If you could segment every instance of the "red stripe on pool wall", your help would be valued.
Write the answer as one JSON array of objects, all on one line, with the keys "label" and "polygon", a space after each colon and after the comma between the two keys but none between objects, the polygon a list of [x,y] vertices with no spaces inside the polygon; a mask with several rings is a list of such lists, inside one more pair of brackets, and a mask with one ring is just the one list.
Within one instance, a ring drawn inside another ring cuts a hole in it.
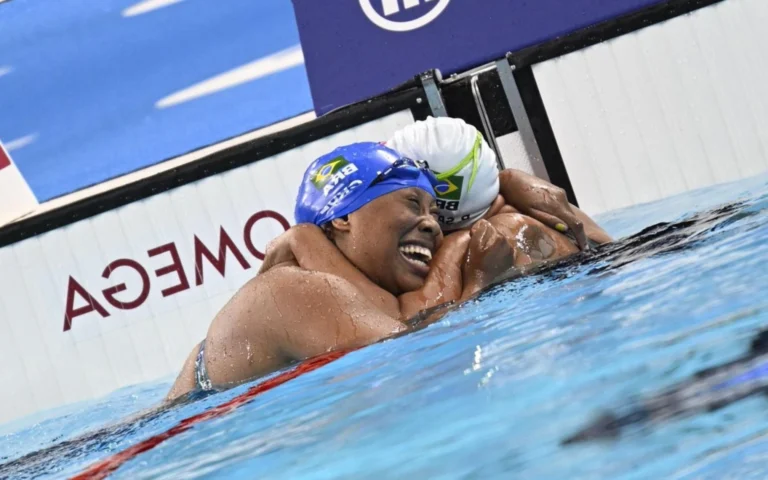
[{"label": "red stripe on pool wall", "polygon": [[0,143],[0,170],[10,166],[11,165],[11,161],[9,156],[4,147]]},{"label": "red stripe on pool wall", "polygon": [[301,375],[317,369],[342,357],[352,350],[328,353],[308,360],[288,371],[266,380],[252,387],[242,394],[224,403],[199,414],[187,418],[181,421],[169,430],[149,438],[89,467],[81,473],[71,478],[71,480],[102,480],[115,471],[122,465],[140,454],[153,448],[167,440],[188,430],[194,425],[210,419],[221,417],[231,412],[250,401],[255,397]]}]

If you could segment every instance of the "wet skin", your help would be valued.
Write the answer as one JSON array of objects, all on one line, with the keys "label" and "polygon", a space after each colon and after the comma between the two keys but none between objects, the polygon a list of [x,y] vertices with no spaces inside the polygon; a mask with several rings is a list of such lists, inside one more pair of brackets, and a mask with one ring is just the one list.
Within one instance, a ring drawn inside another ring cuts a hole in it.
[{"label": "wet skin", "polygon": [[548,227],[560,232],[570,232],[574,237],[578,246],[582,249],[586,248],[588,239],[597,244],[608,243],[614,241],[598,224],[582,211],[568,201],[566,193],[563,189],[537,177],[515,169],[505,169],[499,173],[499,192],[508,206],[518,212],[535,219]]},{"label": "wet skin", "polygon": [[[419,263],[420,256],[415,249],[434,257],[444,238],[435,217],[435,204],[432,196],[416,187],[396,191],[378,198],[345,218],[333,220],[325,231],[318,230],[327,243],[318,255],[335,256],[331,263],[333,272],[309,271],[294,260],[278,261],[244,285],[214,318],[206,337],[205,362],[212,383],[218,387],[232,386],[247,380],[270,373],[292,363],[333,350],[356,348],[375,342],[406,330],[397,296],[424,287],[430,268]],[[508,269],[512,263],[512,254],[507,243],[487,221],[483,223],[468,245],[474,259],[462,268],[472,279],[461,294],[468,297],[486,286],[499,271]],[[198,348],[194,347],[167,398],[173,399],[195,389],[194,366]],[[490,273],[475,271],[486,267],[493,263]]]},{"label": "wet skin", "polygon": [[[564,190],[539,178],[515,169],[505,169],[499,175],[500,192],[484,217],[507,240],[515,255],[514,265],[523,269],[545,261],[555,260],[569,255],[587,246],[587,238],[598,245],[612,241],[611,237],[588,216],[568,201]],[[468,252],[471,231],[460,231],[447,234],[443,245],[430,263],[430,271],[423,288],[399,296],[400,318],[407,319],[424,309],[448,302],[463,299],[465,290],[472,290],[471,277],[462,272],[463,266],[471,256]],[[292,262],[310,270],[331,273],[350,268],[316,226],[298,225],[271,243],[260,271],[265,272],[279,262]],[[475,272],[486,272],[487,277],[493,269],[493,264],[483,268],[475,268]],[[563,230],[570,232],[576,240],[576,245],[562,234]],[[387,292],[370,292],[375,297],[390,296]],[[474,229],[487,226],[475,223]]]},{"label": "wet skin", "polygon": [[[399,306],[399,317],[402,322],[423,310],[448,302],[464,300],[479,290],[478,286],[487,284],[507,270],[498,266],[509,264],[509,259],[505,259],[506,249],[495,257],[486,253],[483,258],[486,262],[481,265],[475,263],[475,255],[470,247],[472,238],[476,240],[475,244],[482,244],[481,239],[486,237],[489,243],[505,240],[514,255],[512,265],[522,268],[536,265],[544,261],[553,260],[578,252],[578,248],[565,236],[534,219],[519,213],[499,194],[484,219],[467,229],[448,234],[439,250],[429,263],[429,271],[422,286],[400,295],[395,300],[389,292],[374,288],[368,293],[369,297],[390,305],[396,301]],[[297,225],[270,244],[260,273],[268,272],[274,265],[284,262],[300,266],[308,270],[336,274],[342,273],[348,278],[354,278],[353,267],[332,244],[320,228],[313,225]]]}]

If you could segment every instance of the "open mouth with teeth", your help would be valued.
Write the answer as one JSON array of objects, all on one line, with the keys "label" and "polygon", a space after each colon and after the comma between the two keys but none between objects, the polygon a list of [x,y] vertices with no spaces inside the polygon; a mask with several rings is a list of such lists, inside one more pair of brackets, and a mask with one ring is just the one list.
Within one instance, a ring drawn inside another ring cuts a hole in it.
[{"label": "open mouth with teeth", "polygon": [[400,252],[406,261],[420,269],[424,269],[428,270],[430,262],[432,258],[432,252],[427,248],[419,245],[411,244],[407,244],[399,247]]}]

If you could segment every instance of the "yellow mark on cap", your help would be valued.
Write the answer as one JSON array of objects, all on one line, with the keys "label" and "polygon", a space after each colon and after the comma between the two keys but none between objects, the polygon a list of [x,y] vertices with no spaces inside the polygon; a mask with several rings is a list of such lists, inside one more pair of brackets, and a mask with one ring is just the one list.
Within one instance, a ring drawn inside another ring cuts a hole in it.
[{"label": "yellow mark on cap", "polygon": [[455,167],[448,171],[437,175],[438,180],[445,180],[463,170],[467,165],[472,164],[472,169],[467,190],[467,194],[471,189],[479,168],[479,152],[482,144],[483,136],[478,132],[476,136],[476,139],[472,149],[469,154],[458,163]]}]

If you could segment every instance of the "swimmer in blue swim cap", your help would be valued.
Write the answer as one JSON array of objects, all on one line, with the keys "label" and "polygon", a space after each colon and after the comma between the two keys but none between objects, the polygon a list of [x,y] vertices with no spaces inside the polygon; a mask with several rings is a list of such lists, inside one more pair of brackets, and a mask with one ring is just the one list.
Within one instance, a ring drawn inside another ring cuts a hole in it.
[{"label": "swimmer in blue swim cap", "polygon": [[[357,348],[407,330],[398,297],[423,288],[433,260],[442,242],[443,236],[436,218],[435,177],[425,164],[405,157],[378,143],[359,143],[339,148],[311,163],[305,172],[298,194],[295,215],[300,226],[313,229],[323,242],[313,253],[328,260],[328,270],[305,269],[294,259],[278,259],[239,290],[215,317],[204,340],[193,349],[167,398],[171,400],[192,391],[225,388],[277,370],[295,362],[331,351]],[[462,293],[467,299],[512,266],[513,256],[508,244],[486,221],[474,237],[470,249],[471,260],[464,263],[459,273],[472,278]]]},{"label": "swimmer in blue swim cap", "polygon": [[354,212],[379,197],[404,188],[419,188],[432,197],[436,196],[433,188],[440,183],[424,162],[418,162],[400,155],[392,149],[376,143],[364,142],[341,147],[317,159],[309,165],[299,190],[294,214],[297,223],[311,223],[321,226],[336,218],[342,217]]},{"label": "swimmer in blue swim cap", "polygon": [[[596,244],[612,240],[591,219],[569,204],[563,190],[535,177],[513,169],[498,171],[495,154],[476,128],[458,118],[431,118],[416,122],[397,131],[385,144],[408,157],[426,161],[437,179],[436,191],[437,217],[446,239],[430,264],[431,270],[422,289],[400,295],[401,314],[405,317],[443,302],[461,300],[474,279],[462,271],[474,234],[478,229],[502,235],[514,250],[515,266],[526,269],[545,261],[555,260],[574,253],[587,244],[587,237]],[[261,271],[267,271],[277,262],[294,261],[306,269],[331,273],[344,266],[344,260],[333,255],[333,250],[320,254],[328,245],[319,229],[298,225],[276,239],[269,247]],[[568,238],[563,231],[573,231],[575,241]]]}]

